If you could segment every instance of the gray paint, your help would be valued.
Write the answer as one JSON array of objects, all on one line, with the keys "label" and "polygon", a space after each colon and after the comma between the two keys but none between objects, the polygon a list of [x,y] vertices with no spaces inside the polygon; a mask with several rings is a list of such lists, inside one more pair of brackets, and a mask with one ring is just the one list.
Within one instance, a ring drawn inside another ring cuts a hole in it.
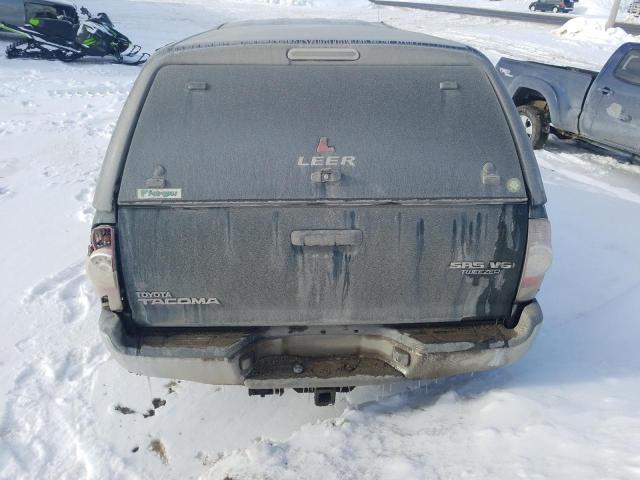
[{"label": "gray paint", "polygon": [[[368,24],[364,22],[302,21],[269,21],[224,26],[159,50],[143,69],[124,107],[107,152],[96,190],[94,205],[97,211],[104,213],[113,211],[116,191],[135,127],[147,95],[159,70],[168,65],[286,65],[294,69],[314,62],[291,62],[287,57],[287,51],[293,47],[343,46],[357,49],[360,54],[359,60],[348,63],[352,65],[471,66],[481,69],[495,91],[514,139],[529,199],[532,206],[541,206],[547,201],[535,159],[512,102],[490,63],[484,56],[466,46],[438,38],[391,28],[381,24]],[[331,68],[336,62],[320,62],[315,64]]]},{"label": "gray paint", "polygon": [[[244,326],[271,325],[379,324],[456,321],[466,318],[501,318],[509,315],[522,268],[527,234],[528,206],[523,202],[505,205],[493,204],[332,207],[321,206],[253,207],[120,207],[118,224],[121,273],[135,322],[141,325],[166,326]],[[291,232],[298,230],[328,230],[362,230],[362,242],[355,245],[306,247],[291,245]],[[168,291],[175,297],[217,297],[222,305],[144,305],[136,300],[136,291]],[[513,261],[517,267],[492,276],[465,276],[459,269],[449,269],[449,262],[462,260]]]},{"label": "gray paint", "polygon": [[[478,67],[445,67],[301,66],[296,68],[265,66],[231,66],[163,67],[158,73],[141,113],[127,158],[119,196],[120,204],[136,202],[138,192],[160,164],[166,169],[166,188],[182,188],[182,201],[237,200],[412,199],[439,198],[505,198],[526,199],[525,188],[511,193],[506,187],[507,179],[523,180],[513,139],[504,115],[489,82]],[[319,164],[329,158],[341,174],[340,180],[324,184],[313,181],[312,174],[324,167],[312,164],[315,158]],[[487,161],[493,163],[502,179],[496,186],[482,183],[482,168]],[[321,136],[328,138],[336,152],[320,156],[315,148]],[[195,92],[189,91],[186,85],[192,80],[207,82],[208,90]],[[453,79],[460,85],[457,90],[441,91],[438,84]]]},{"label": "gray paint", "polygon": [[[277,22],[226,26],[163,49],[143,69],[126,104],[109,147],[95,196],[96,222],[117,218],[119,273],[133,321],[140,326],[243,326],[381,324],[459,321],[465,319],[500,319],[510,315],[524,260],[528,215],[546,202],[535,158],[514,106],[488,60],[468,47],[436,38],[358,22]],[[330,182],[313,181],[311,171],[295,165],[299,155],[312,156],[320,136],[326,136],[338,155],[356,156],[357,167],[341,166]],[[354,61],[292,62],[287,57],[288,49],[309,47],[356,48],[360,57]],[[173,297],[218,298],[222,305],[145,305],[135,299],[138,292],[170,292]],[[448,265],[453,261],[511,261],[516,267],[493,275],[468,276]],[[180,189],[181,198],[172,200],[138,200],[138,188]],[[314,245],[292,240],[292,231],[324,231]],[[358,239],[336,241],[327,230],[359,231]],[[522,187],[506,190],[508,179]],[[112,204],[119,186],[118,203]]]},{"label": "gray paint", "polygon": [[516,96],[521,89],[526,88],[540,93],[548,102],[552,122],[557,128],[572,132],[578,132],[578,121],[585,95],[597,73],[581,69],[558,67],[535,62],[520,61],[503,58],[498,63],[496,67],[512,96]]},{"label": "gray paint", "polygon": [[[504,58],[500,59],[496,67],[506,85],[510,95],[515,98],[522,89],[529,89],[540,94],[548,102],[552,125],[559,130],[576,135],[585,140],[640,155],[640,85],[629,83],[616,78],[613,72],[624,57],[631,49],[640,49],[640,43],[627,43],[618,48],[600,72],[521,61]],[[612,93],[602,94],[605,87]]]},{"label": "gray paint", "polygon": [[640,56],[640,43],[627,43],[619,48],[609,59],[589,90],[586,95],[584,108],[580,118],[580,134],[595,143],[603,143],[612,147],[640,155],[640,83],[631,83],[617,76],[616,71],[630,53],[636,56]]}]

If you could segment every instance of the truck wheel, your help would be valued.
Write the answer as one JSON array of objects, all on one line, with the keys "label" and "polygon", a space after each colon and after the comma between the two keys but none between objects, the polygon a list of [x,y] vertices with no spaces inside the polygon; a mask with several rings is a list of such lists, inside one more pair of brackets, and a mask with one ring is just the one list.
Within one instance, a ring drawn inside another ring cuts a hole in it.
[{"label": "truck wheel", "polygon": [[554,13],[558,13],[559,11],[558,7],[554,7],[552,11]]},{"label": "truck wheel", "polygon": [[549,131],[549,125],[546,119],[545,113],[539,109],[530,105],[520,105],[517,109],[531,143],[534,149],[542,149],[548,139]]},{"label": "truck wheel", "polygon": [[536,12],[535,11],[537,10],[535,5],[532,5],[529,7],[530,11]]}]

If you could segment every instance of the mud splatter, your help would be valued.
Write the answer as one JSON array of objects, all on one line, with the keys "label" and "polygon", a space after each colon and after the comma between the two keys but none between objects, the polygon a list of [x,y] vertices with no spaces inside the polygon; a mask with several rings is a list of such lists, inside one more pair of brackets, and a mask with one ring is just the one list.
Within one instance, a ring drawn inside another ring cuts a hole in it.
[{"label": "mud splatter", "polygon": [[124,415],[128,415],[136,413],[136,411],[128,407],[119,404],[114,407],[114,410]]},{"label": "mud splatter", "polygon": [[166,448],[163,443],[160,439],[153,439],[150,443],[148,449],[152,452],[158,455],[161,460],[163,464],[167,465],[169,462],[167,454]]}]

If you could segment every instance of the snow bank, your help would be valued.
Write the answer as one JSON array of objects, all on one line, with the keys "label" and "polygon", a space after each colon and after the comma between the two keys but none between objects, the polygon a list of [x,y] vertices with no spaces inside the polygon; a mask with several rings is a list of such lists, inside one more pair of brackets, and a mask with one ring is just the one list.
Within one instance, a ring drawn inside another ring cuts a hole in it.
[{"label": "snow bank", "polygon": [[359,8],[365,6],[369,3],[368,0],[239,0],[248,3],[260,3],[276,5],[291,6],[307,6],[319,8],[340,9]]},{"label": "snow bank", "polygon": [[[409,3],[433,3],[464,7],[464,6],[505,11],[528,12],[531,0],[504,0],[500,1],[482,0],[405,0]],[[581,0],[574,4],[574,14],[594,17],[607,18],[609,14],[612,4],[612,0]],[[619,10],[618,21],[633,21],[633,17],[626,18],[628,6],[632,0],[622,0]]]},{"label": "snow bank", "polygon": [[[586,15],[592,17],[598,17],[607,18],[611,9],[612,4],[612,0],[581,0],[574,4],[574,13],[581,15]],[[622,13],[626,11],[626,1],[622,0],[619,12]]]},{"label": "snow bank", "polygon": [[[367,7],[370,4],[368,0],[236,0],[227,2],[227,7],[253,5],[268,5],[276,7],[311,7],[319,9],[327,9],[340,10]],[[135,1],[159,3],[169,3],[198,5],[206,7],[211,6],[211,2],[207,0],[135,0]]]},{"label": "snow bank", "polygon": [[635,37],[626,33],[622,28],[605,28],[606,20],[593,18],[577,17],[566,22],[563,26],[552,32],[561,38],[616,45],[628,42],[638,41],[639,37]]}]

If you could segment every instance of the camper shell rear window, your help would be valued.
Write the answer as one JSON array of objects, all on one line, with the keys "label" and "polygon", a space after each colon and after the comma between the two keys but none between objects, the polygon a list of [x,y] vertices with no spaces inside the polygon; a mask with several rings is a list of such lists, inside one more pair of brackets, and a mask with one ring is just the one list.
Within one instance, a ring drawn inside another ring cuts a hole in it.
[{"label": "camper shell rear window", "polygon": [[371,199],[526,198],[519,159],[509,125],[488,77],[478,66],[254,65],[169,65],[160,69],[151,86],[136,124],[125,164],[119,196],[119,203],[143,202],[160,198],[166,190],[166,199],[184,202],[225,201]]}]

